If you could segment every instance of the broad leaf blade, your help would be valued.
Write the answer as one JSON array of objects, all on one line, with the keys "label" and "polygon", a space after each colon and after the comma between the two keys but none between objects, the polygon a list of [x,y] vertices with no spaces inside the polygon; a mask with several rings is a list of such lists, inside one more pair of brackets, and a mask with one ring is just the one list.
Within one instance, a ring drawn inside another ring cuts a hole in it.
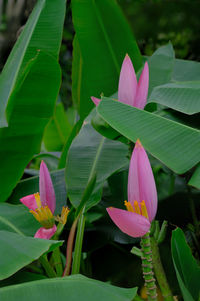
[{"label": "broad leaf blade", "polygon": [[126,289],[112,286],[106,283],[91,279],[85,277],[80,275],[72,275],[74,276],[65,277],[61,279],[52,279],[37,281],[32,282],[13,286],[9,286],[8,288],[0,288],[0,298],[5,301],[12,301],[19,300],[23,301],[27,300],[28,295],[30,301],[40,300],[47,301],[51,301],[67,299],[69,301],[79,300],[84,301],[94,301],[92,300],[101,301],[103,299],[107,301],[131,301],[136,296],[137,288]]},{"label": "broad leaf blade", "polygon": [[110,140],[103,137],[95,131],[90,123],[95,112],[93,111],[85,121],[81,130],[73,142],[69,150],[66,167],[66,179],[68,195],[73,206],[77,207],[80,203],[83,193],[89,181],[94,173],[96,173],[97,179],[91,198],[100,200],[101,195],[99,193],[99,189],[101,189],[106,179],[116,171],[125,166],[128,165],[128,159],[126,158],[128,151],[128,147],[120,142]]},{"label": "broad leaf blade", "polygon": [[34,235],[41,225],[35,220],[33,216],[29,211],[24,205],[13,205],[5,203],[0,203],[0,229],[3,230],[16,233],[23,235],[34,236]]},{"label": "broad leaf blade", "polygon": [[58,246],[62,245],[62,241],[53,241],[42,239],[38,239],[21,235],[15,233],[4,231],[0,231],[0,243],[1,247],[0,252],[0,280],[4,279],[10,276],[26,265],[37,259],[43,254],[48,251],[51,251]]},{"label": "broad leaf blade", "polygon": [[157,49],[153,54],[148,60],[149,70],[149,95],[150,95],[154,87],[170,82],[171,80],[174,64],[174,51],[172,46],[170,42],[169,44],[168,44]]},{"label": "broad leaf blade", "polygon": [[200,63],[198,62],[187,60],[175,59],[174,69],[173,72],[172,79],[176,81],[200,81]]},{"label": "broad leaf blade", "polygon": [[53,117],[51,119],[47,125],[45,129],[43,140],[46,148],[49,151],[61,151],[66,141],[69,136],[72,129],[72,127],[69,122],[62,103],[59,103],[55,108]]},{"label": "broad leaf blade", "polygon": [[0,78],[0,96],[1,100],[0,105],[0,127],[7,126],[6,108],[17,81],[19,81],[22,72],[28,62],[35,57],[38,50],[42,50],[51,55],[57,59],[62,35],[62,28],[65,10],[65,1],[61,0],[55,1],[39,0],[34,9],[23,31],[17,41],[7,61]]},{"label": "broad leaf blade", "polygon": [[151,94],[150,97],[149,101],[152,102],[156,102],[168,107],[187,114],[192,114],[199,113],[200,111],[200,81],[195,81],[197,82],[181,82],[171,83],[156,87]]},{"label": "broad leaf blade", "polygon": [[135,40],[127,22],[115,0],[99,0],[95,1],[85,0],[72,0],[72,10],[73,22],[76,34],[74,44],[72,82],[72,89],[73,99],[78,109],[81,118],[85,118],[94,106],[89,96],[94,96],[99,97],[101,92],[107,95],[112,95],[117,89],[119,76],[121,65],[126,53],[130,55],[137,70],[142,66],[142,58]]},{"label": "broad leaf blade", "polygon": [[197,188],[198,189],[200,189],[200,165],[199,163],[191,178],[189,182],[187,183],[190,185]]},{"label": "broad leaf blade", "polygon": [[104,97],[97,108],[98,113],[114,128],[129,139],[135,142],[139,138],[146,150],[150,152],[155,157],[161,161],[171,169],[180,174],[185,172],[198,163],[200,159],[200,131],[197,130],[148,112],[112,100]]},{"label": "broad leaf blade", "polygon": [[60,68],[55,58],[40,52],[34,61],[30,66],[24,76],[23,81],[19,83],[13,94],[7,110],[9,117],[9,126],[5,128],[0,128],[0,154],[1,152],[0,187],[1,192],[0,201],[5,201],[22,175],[25,167],[28,164],[35,153],[39,152],[44,129],[48,121],[52,114],[59,89],[61,77]]},{"label": "broad leaf blade", "polygon": [[200,288],[199,284],[200,274],[200,268],[192,255],[191,251],[185,240],[184,234],[181,229],[177,228],[177,229],[173,231],[172,238],[172,253],[174,265],[176,272],[179,284],[185,301],[189,301],[198,300],[200,296]]}]

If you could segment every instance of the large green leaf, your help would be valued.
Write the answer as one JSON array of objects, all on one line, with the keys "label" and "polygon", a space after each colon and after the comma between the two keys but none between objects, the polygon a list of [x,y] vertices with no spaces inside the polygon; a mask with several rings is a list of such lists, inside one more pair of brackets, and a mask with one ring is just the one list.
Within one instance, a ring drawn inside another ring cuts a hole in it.
[{"label": "large green leaf", "polygon": [[187,60],[175,59],[174,69],[173,72],[172,79],[176,81],[200,81],[200,63],[198,62]]},{"label": "large green leaf", "polygon": [[99,192],[107,178],[116,171],[128,164],[127,153],[128,155],[128,147],[120,142],[114,141],[107,139],[96,132],[90,123],[92,118],[95,113],[94,109],[85,121],[81,130],[73,142],[69,150],[66,167],[66,179],[68,195],[72,204],[76,207],[79,205],[84,191],[89,181],[95,173],[97,177],[95,186],[91,198],[97,198],[98,201],[101,196]]},{"label": "large green leaf", "polygon": [[195,81],[193,82],[179,82],[171,83],[156,87],[151,94],[149,100],[152,102],[156,102],[184,113],[188,114],[192,114],[200,112],[200,81]]},{"label": "large green leaf", "polygon": [[1,75],[0,80],[0,127],[7,126],[6,108],[17,82],[21,80],[22,71],[31,58],[32,60],[40,49],[53,56],[57,59],[62,35],[62,28],[65,12],[65,0],[57,0],[56,2],[51,0],[39,0],[34,9],[23,31],[17,41],[9,57]]},{"label": "large green leaf", "polygon": [[36,232],[39,229],[40,225],[29,211],[28,208],[23,205],[13,205],[5,203],[0,203],[0,230],[4,230],[24,235],[33,236]]},{"label": "large green leaf", "polygon": [[[56,197],[56,205],[55,214],[60,214],[62,207],[62,206],[66,206],[66,202],[67,196],[65,181],[64,176],[64,169],[60,169],[62,170],[57,170],[50,173],[51,175]],[[22,180],[18,183],[9,199],[9,202],[14,203],[14,204],[19,203],[19,199],[27,195],[35,193],[39,191],[39,176],[35,176],[30,178]]]},{"label": "large green leaf", "polygon": [[60,84],[60,69],[58,63],[53,57],[45,55],[44,53],[39,53],[39,54],[34,61],[30,63],[30,67],[24,75],[23,81],[20,83],[12,94],[12,98],[8,105],[9,121],[9,126],[0,129],[0,153],[1,157],[0,182],[0,189],[1,193],[0,197],[0,201],[4,201],[8,197],[23,173],[24,169],[35,153],[39,152],[44,128],[52,114],[55,103],[57,97]]},{"label": "large green leaf", "polygon": [[179,174],[184,173],[200,161],[200,131],[181,124],[168,119],[166,119],[155,114],[147,112],[107,98],[103,98],[97,108],[98,113],[114,128],[129,139],[135,142],[139,138],[146,150],[150,152],[155,157],[161,161],[171,169]]},{"label": "large green leaf", "polygon": [[184,234],[181,229],[177,228],[177,229],[173,231],[172,238],[172,251],[173,261],[176,272],[177,277],[183,296],[185,301],[194,301],[199,300],[200,296],[200,287],[199,283],[200,275],[200,268],[192,255],[191,251],[185,240]]},{"label": "large green leaf", "polygon": [[44,136],[43,138],[45,146],[48,151],[61,151],[72,129],[72,127],[69,122],[62,103],[59,103],[55,108],[53,117],[51,119],[47,125],[45,129]]},{"label": "large green leaf", "polygon": [[6,231],[0,231],[0,246],[1,244],[0,253],[0,280],[4,279],[12,275],[20,269],[33,261],[37,259],[44,253],[48,251],[51,251],[58,246],[62,245],[62,241],[52,241],[44,239],[39,239],[28,237],[18,234]]},{"label": "large green leaf", "polygon": [[197,188],[200,189],[200,165],[199,163],[191,178],[189,182],[188,183],[188,184]]},{"label": "large green leaf", "polygon": [[51,1],[40,0],[37,5],[21,36],[18,40],[10,56],[2,74],[0,88],[0,98],[2,102],[7,101],[1,107],[0,111],[3,115],[0,119],[4,116],[5,107],[8,123],[8,127],[0,129],[0,156],[1,160],[0,179],[0,201],[4,201],[8,197],[23,173],[24,169],[35,153],[39,152],[43,131],[49,119],[52,115],[60,84],[61,78],[60,68],[57,61],[58,53],[60,47],[65,10],[65,0]]},{"label": "large green leaf", "polygon": [[94,96],[99,97],[101,92],[107,95],[112,95],[117,89],[119,76],[121,65],[126,53],[128,53],[132,59],[136,70],[140,68],[142,63],[142,59],[138,47],[127,22],[115,0],[72,0],[72,10],[73,22],[76,33],[73,50],[73,59],[72,86],[73,99],[78,109],[81,118],[86,117],[93,107],[90,96]]},{"label": "large green leaf", "polygon": [[162,85],[171,81],[172,74],[175,60],[173,47],[172,46],[170,42],[169,44],[168,44],[157,49],[152,56],[148,59],[149,71],[149,95],[150,95],[154,87]]},{"label": "large green leaf", "polygon": [[91,279],[85,277],[80,275],[72,275],[74,276],[67,277],[60,279],[51,279],[38,281],[6,287],[0,289],[0,298],[5,301],[14,301],[19,300],[23,301],[27,300],[27,296],[30,301],[40,300],[47,301],[63,300],[65,299],[69,301],[81,300],[82,301],[100,301],[104,300],[109,301],[131,301],[136,296],[137,288],[126,289],[112,286],[106,283]]}]

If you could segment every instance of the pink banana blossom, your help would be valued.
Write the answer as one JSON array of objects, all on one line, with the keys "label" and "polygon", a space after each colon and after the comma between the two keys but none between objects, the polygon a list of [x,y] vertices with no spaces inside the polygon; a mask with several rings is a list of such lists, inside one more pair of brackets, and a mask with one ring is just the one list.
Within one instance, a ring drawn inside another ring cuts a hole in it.
[{"label": "pink banana blossom", "polygon": [[31,194],[20,199],[23,204],[30,209],[30,211],[36,219],[43,227],[39,228],[39,230],[35,233],[34,237],[36,238],[49,239],[53,236],[57,229],[55,224],[55,220],[53,215],[55,210],[56,205],[56,201],[55,194],[51,178],[46,164],[42,161],[40,166],[39,181],[39,189],[40,193]]},{"label": "pink banana blossom", "polygon": [[[138,83],[137,80],[134,68],[130,58],[126,53],[121,69],[118,88],[118,100],[128,105],[136,107],[142,109],[145,107],[147,100],[149,84],[149,71],[148,64],[146,61],[144,67],[139,79]],[[92,96],[91,98],[95,105],[98,105],[101,100],[97,98]]]},{"label": "pink banana blossom", "polygon": [[137,140],[131,157],[129,169],[128,182],[128,201],[129,202],[125,201],[126,210],[111,207],[106,209],[112,220],[119,228],[123,232],[133,237],[141,237],[145,235],[150,229],[151,223],[155,216],[157,211],[157,193],[154,178],[148,157],[140,141]]}]

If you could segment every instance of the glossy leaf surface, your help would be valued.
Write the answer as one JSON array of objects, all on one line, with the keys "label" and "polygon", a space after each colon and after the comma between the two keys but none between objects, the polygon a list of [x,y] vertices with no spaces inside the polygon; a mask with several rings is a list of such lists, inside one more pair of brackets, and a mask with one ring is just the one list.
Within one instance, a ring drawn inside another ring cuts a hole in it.
[{"label": "glossy leaf surface", "polygon": [[166,119],[155,114],[140,110],[110,99],[104,98],[98,106],[97,109],[98,113],[115,129],[134,142],[139,138],[145,149],[175,172],[180,173],[184,173],[200,161],[200,131],[170,120]]},{"label": "glossy leaf surface", "polygon": [[91,198],[95,198],[95,194],[99,199],[99,189],[101,189],[103,184],[108,177],[116,171],[128,164],[127,153],[128,155],[128,147],[120,142],[110,140],[103,137],[97,132],[94,129],[90,123],[94,110],[85,121],[81,130],[73,142],[69,150],[66,167],[66,179],[68,195],[73,206],[77,207],[81,200],[84,191],[89,181],[96,172],[96,183]]},{"label": "glossy leaf surface", "polygon": [[72,13],[74,26],[76,34],[74,42],[72,81],[72,87],[73,99],[78,109],[81,118],[85,118],[94,106],[89,96],[94,96],[99,97],[102,92],[108,96],[113,94],[117,89],[121,64],[127,52],[133,60],[134,67],[138,70],[142,64],[142,58],[135,40],[127,22],[122,13],[119,6],[115,0],[99,0],[95,1],[85,0],[72,0]]},{"label": "glossy leaf surface", "polygon": [[136,294],[137,288],[126,289],[112,286],[106,283],[91,279],[85,277],[80,275],[75,275],[69,277],[44,280],[31,282],[31,283],[22,284],[0,289],[0,298],[5,301],[13,301],[17,299],[23,301],[27,300],[28,295],[30,301],[40,300],[47,301],[51,301],[67,299],[69,301],[81,300],[82,301],[88,301],[92,300],[101,301],[103,299],[107,301],[132,301]]},{"label": "glossy leaf surface", "polygon": [[0,280],[4,279],[10,276],[26,265],[37,259],[44,253],[48,251],[51,251],[62,244],[62,241],[58,242],[59,241],[52,241],[43,239],[39,239],[28,237],[18,234],[6,231],[0,231],[0,242],[1,246],[0,253]]},{"label": "glossy leaf surface", "polygon": [[200,288],[199,284],[200,274],[200,268],[197,263],[195,259],[192,255],[191,249],[189,247],[186,242],[184,234],[181,229],[177,228],[177,229],[173,231],[172,238],[172,253],[174,265],[176,271],[177,277],[184,299],[184,301],[188,301],[199,300],[200,294]]}]

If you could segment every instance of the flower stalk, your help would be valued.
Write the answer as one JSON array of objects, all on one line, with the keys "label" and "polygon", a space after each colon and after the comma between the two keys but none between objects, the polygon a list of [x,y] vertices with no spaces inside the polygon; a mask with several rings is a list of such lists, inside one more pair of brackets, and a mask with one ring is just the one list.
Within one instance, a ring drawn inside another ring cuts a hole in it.
[{"label": "flower stalk", "polygon": [[164,269],[163,268],[159,252],[159,249],[158,244],[153,236],[150,239],[151,243],[152,255],[153,262],[153,266],[155,274],[157,280],[161,291],[165,301],[173,301],[174,299],[167,280]]},{"label": "flower stalk", "polygon": [[72,256],[74,242],[76,231],[78,221],[79,219],[79,215],[74,221],[70,230],[70,231],[67,243],[66,258],[66,263],[62,277],[67,276],[69,275],[71,270]]},{"label": "flower stalk", "polygon": [[141,239],[141,246],[143,254],[142,259],[142,264],[143,276],[145,283],[146,288],[148,297],[148,301],[156,301],[157,299],[157,292],[156,281],[154,277],[153,267],[152,260],[152,252],[150,239],[149,232],[147,232]]},{"label": "flower stalk", "polygon": [[72,274],[78,274],[80,270],[81,255],[82,249],[83,240],[85,225],[85,221],[84,210],[82,210],[81,214],[79,219],[77,232],[75,246],[73,261],[72,272]]},{"label": "flower stalk", "polygon": [[52,266],[50,264],[47,258],[47,255],[45,254],[41,256],[39,260],[40,260],[40,262],[44,269],[46,273],[49,278],[53,278],[57,277],[56,273]]}]

